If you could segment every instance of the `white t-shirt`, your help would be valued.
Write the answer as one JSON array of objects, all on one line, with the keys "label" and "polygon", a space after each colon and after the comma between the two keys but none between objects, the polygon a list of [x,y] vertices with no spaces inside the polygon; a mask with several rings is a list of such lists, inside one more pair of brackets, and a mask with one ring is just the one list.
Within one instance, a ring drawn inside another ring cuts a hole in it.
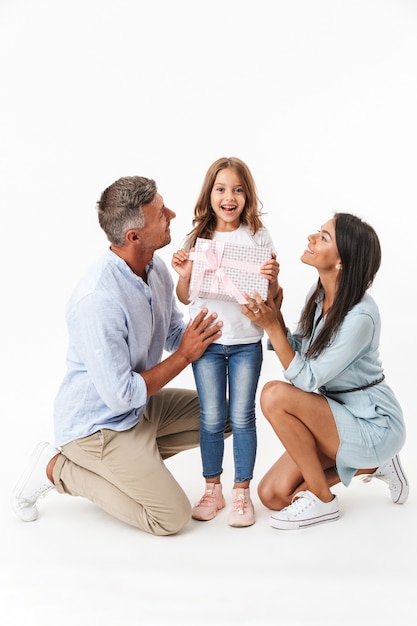
[{"label": "white t-shirt", "polygon": [[[208,309],[209,313],[216,312],[218,316],[218,320],[223,322],[222,335],[215,343],[227,345],[249,344],[259,341],[263,336],[264,331],[257,325],[251,322],[242,312],[240,303],[234,302],[203,298],[197,298],[189,305],[189,312],[192,320],[205,306]],[[213,241],[226,242],[247,245],[267,247],[275,250],[268,230],[264,228],[260,229],[254,236],[246,225],[241,224],[235,231],[229,232],[214,232]]]}]

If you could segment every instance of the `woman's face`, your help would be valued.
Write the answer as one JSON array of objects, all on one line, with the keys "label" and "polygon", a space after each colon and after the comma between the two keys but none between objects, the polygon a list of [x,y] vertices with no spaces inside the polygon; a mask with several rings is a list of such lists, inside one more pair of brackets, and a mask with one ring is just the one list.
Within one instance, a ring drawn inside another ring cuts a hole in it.
[{"label": "woman's face", "polygon": [[306,264],[314,267],[320,272],[328,272],[333,271],[337,272],[341,263],[339,254],[336,243],[335,226],[335,218],[332,218],[323,225],[318,232],[308,236],[308,245],[301,257],[301,261]]}]

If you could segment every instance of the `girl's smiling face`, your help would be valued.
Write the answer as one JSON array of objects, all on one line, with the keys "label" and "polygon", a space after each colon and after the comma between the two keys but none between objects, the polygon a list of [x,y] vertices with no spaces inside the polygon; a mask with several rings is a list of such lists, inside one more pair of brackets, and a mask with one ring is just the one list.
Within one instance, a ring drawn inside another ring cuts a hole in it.
[{"label": "girl's smiling face", "polygon": [[245,207],[246,199],[246,194],[240,177],[237,171],[231,168],[226,168],[219,171],[216,177],[211,193],[210,198],[211,206],[217,218],[216,231],[232,231],[237,229],[240,224],[240,217]]}]

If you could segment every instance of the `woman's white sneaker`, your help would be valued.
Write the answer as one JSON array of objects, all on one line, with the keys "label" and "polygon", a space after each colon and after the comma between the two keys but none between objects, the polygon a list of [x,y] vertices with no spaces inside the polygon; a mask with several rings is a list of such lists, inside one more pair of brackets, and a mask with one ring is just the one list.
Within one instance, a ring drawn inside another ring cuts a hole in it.
[{"label": "woman's white sneaker", "polygon": [[394,503],[401,504],[405,503],[409,494],[409,484],[406,476],[403,470],[398,453],[388,462],[377,469],[373,474],[367,475],[362,478],[363,482],[369,482],[374,478],[384,481],[389,487],[391,498]]},{"label": "woman's white sneaker", "polygon": [[338,501],[336,496],[329,502],[323,502],[309,490],[305,490],[295,494],[290,505],[279,511],[275,511],[270,517],[270,524],[273,528],[285,530],[292,529],[298,529],[336,520],[339,518],[339,512]]}]

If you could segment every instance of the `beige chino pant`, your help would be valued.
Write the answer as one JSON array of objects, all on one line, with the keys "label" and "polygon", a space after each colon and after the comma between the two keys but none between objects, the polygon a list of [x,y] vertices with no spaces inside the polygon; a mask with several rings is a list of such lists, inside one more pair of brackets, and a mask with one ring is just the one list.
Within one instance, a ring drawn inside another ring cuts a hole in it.
[{"label": "beige chino pant", "polygon": [[177,453],[199,445],[200,407],[196,391],[171,388],[165,388],[151,397],[143,417],[136,426],[127,431],[119,432],[106,429],[64,445],[54,468],[53,479],[58,492],[87,498],[115,517],[146,532],[158,535],[167,535],[177,533],[191,518],[191,505],[185,493],[165,465],[164,460]]}]

